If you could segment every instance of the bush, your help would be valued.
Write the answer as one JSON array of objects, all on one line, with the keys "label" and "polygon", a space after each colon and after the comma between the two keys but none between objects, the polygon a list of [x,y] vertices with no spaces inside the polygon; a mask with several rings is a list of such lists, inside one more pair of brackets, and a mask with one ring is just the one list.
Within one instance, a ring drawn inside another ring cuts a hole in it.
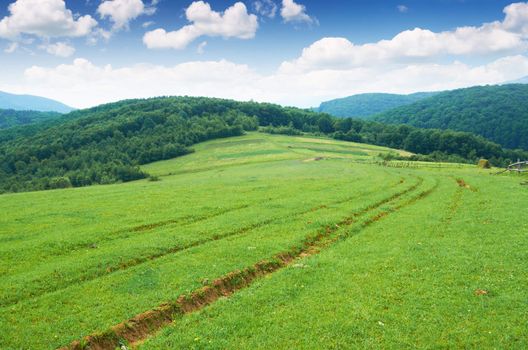
[{"label": "bush", "polygon": [[487,169],[491,168],[491,164],[490,163],[487,159],[480,159],[478,162],[478,167],[483,169]]},{"label": "bush", "polygon": [[303,135],[301,134],[303,133],[296,129],[291,125],[287,126],[283,126],[277,127],[270,126],[261,128],[260,131],[263,132],[271,134],[279,134],[292,136]]},{"label": "bush", "polygon": [[49,187],[52,189],[61,189],[68,188],[72,187],[72,184],[69,178],[67,177],[55,177],[51,179],[49,183]]}]

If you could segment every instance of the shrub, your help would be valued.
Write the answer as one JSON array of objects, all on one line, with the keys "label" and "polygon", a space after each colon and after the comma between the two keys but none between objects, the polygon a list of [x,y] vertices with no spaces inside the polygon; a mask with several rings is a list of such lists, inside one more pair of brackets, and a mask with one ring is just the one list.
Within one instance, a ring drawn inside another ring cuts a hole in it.
[{"label": "shrub", "polygon": [[72,187],[72,184],[69,178],[67,177],[53,177],[49,182],[49,187],[52,189],[59,189],[68,188]]},{"label": "shrub", "polygon": [[487,169],[491,168],[491,166],[490,162],[486,159],[480,159],[478,163],[478,167],[483,169]]}]

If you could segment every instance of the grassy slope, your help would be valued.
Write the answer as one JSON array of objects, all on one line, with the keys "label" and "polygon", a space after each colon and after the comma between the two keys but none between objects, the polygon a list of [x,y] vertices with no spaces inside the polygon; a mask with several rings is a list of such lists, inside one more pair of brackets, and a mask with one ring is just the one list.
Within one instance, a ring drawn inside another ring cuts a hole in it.
[{"label": "grassy slope", "polygon": [[[198,313],[185,317],[144,344],[144,349],[185,348],[278,348],[313,348],[315,343],[327,348],[366,347],[396,348],[409,347],[485,347],[526,347],[528,343],[525,335],[528,330],[525,320],[527,278],[525,274],[528,242],[527,225],[523,217],[528,194],[520,188],[517,177],[490,177],[468,168],[445,170],[433,169],[420,173],[439,182],[438,188],[428,197],[403,209],[398,213],[331,248],[260,281],[251,287]],[[471,188],[457,186],[455,178],[464,178]],[[486,290],[488,294],[478,296],[478,290]]]},{"label": "grassy slope", "polygon": [[[160,182],[139,181],[125,184],[2,196],[0,230],[0,348],[52,349],[86,335],[109,327],[202,285],[204,278],[210,280],[283,251],[350,215],[417,185],[416,189],[364,214],[365,218],[384,210],[391,215],[363,230],[357,222],[338,231],[346,240],[271,276],[199,313],[187,316],[144,344],[144,348],[238,348],[309,347],[316,341],[326,347],[350,345],[403,346],[471,345],[522,346],[526,324],[521,322],[525,290],[526,224],[520,219],[526,197],[515,178],[485,176],[473,169],[453,167],[428,169],[392,168],[361,163],[386,149],[322,139],[251,134],[243,137],[212,141],[198,145],[193,155],[148,165],[148,171],[162,177]],[[463,177],[477,192],[457,186],[454,177]],[[433,190],[429,196],[409,203],[419,192]],[[478,287],[491,292],[479,298],[473,294]],[[492,332],[501,327],[505,330],[500,337]],[[495,193],[512,192],[507,198]],[[328,159],[314,161],[320,155]]]},{"label": "grassy slope", "polygon": [[[461,174],[477,191],[453,186],[454,180],[438,176],[439,188],[428,197],[379,223],[321,253],[258,282],[251,287],[200,312],[186,317],[144,344],[143,349],[190,348],[308,349],[319,343],[324,348],[522,348],[528,347],[526,316],[526,269],[528,237],[528,226],[522,216],[526,206],[526,191],[520,191],[518,182],[467,173]],[[488,291],[486,295],[477,295],[479,289]]]},{"label": "grassy slope", "polygon": [[[158,182],[141,181],[119,185],[99,186],[77,189],[4,195],[0,204],[3,215],[0,221],[0,257],[0,326],[4,331],[0,336],[0,348],[47,348],[63,345],[86,334],[101,330],[199,286],[204,278],[212,279],[235,269],[247,266],[296,244],[328,222],[337,221],[350,210],[402,189],[400,174],[353,164],[343,159],[327,160],[323,162],[305,161],[325,153],[302,148],[327,148],[338,153],[327,152],[340,158],[348,156],[357,157],[358,145],[351,145],[346,155],[347,143],[327,140],[250,135],[245,137],[210,142],[199,146],[209,150],[152,166],[161,170],[171,166],[189,171],[177,176],[165,176]],[[367,146],[363,154],[380,152],[381,148]],[[239,166],[226,166],[231,162],[251,162],[256,163]],[[266,158],[265,149],[276,158],[274,163]],[[251,146],[256,144],[260,145],[256,156]],[[201,170],[206,159],[208,170]],[[271,152],[278,148],[288,153]],[[380,187],[387,192],[376,192]],[[266,162],[258,163],[261,156]]]}]

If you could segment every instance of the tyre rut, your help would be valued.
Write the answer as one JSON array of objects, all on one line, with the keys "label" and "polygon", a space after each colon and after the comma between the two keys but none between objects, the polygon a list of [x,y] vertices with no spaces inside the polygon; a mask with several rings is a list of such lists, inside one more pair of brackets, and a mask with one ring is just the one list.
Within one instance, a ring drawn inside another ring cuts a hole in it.
[{"label": "tyre rut", "polygon": [[[423,179],[419,177],[417,183],[406,189],[350,215],[349,217],[332,226],[328,226],[313,236],[309,236],[299,245],[287,251],[274,255],[271,259],[263,260],[249,267],[231,272],[224,276],[217,279],[210,284],[188,294],[181,295],[175,301],[164,303],[155,309],[144,312],[101,333],[91,335],[62,348],[60,350],[101,349],[113,349],[125,341],[131,344],[136,344],[157,332],[161,328],[171,323],[183,315],[197,311],[214,302],[220,298],[229,296],[239,290],[248,286],[256,279],[272,273],[289,265],[294,261],[319,253],[322,249],[339,240],[345,239],[389,215],[428,196],[438,187],[438,181],[431,187],[414,194],[423,183]],[[393,203],[390,208],[381,210],[362,221],[356,220],[361,216],[369,214],[384,205]],[[347,227],[358,222],[359,226],[352,230],[345,230],[341,234],[336,234],[343,226]],[[409,199],[402,198],[409,194],[414,195]]]}]

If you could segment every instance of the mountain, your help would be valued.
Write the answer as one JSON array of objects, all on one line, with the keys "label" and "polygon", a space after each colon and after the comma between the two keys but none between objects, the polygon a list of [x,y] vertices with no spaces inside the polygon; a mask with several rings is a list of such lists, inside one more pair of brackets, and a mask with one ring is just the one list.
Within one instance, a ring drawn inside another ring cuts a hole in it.
[{"label": "mountain", "polygon": [[520,148],[528,151],[528,85],[520,84],[509,84],[509,85],[473,87],[444,92],[406,106],[402,106],[385,112],[372,117],[373,120],[385,123],[398,124],[405,124],[421,128],[448,129],[471,132],[482,136],[507,148],[513,149]]},{"label": "mountain", "polygon": [[11,109],[0,109],[0,129],[29,124],[40,122],[52,119],[61,116],[61,114],[56,112],[50,112],[28,111],[18,111]]},{"label": "mountain", "polygon": [[333,118],[327,114],[271,104],[196,97],[165,97],[139,100],[128,100],[72,112],[47,122],[0,130],[0,193],[47,189],[72,186],[76,187],[136,180],[150,176],[138,166],[156,161],[173,158],[193,152],[192,145],[207,140],[242,135],[245,131],[256,130],[260,127],[262,131],[272,133],[298,134],[302,132],[324,134],[341,140],[361,142],[405,150],[421,154],[417,159],[424,160],[464,162],[474,162],[481,157],[489,159],[494,165],[500,165],[528,154],[506,150],[480,136],[462,132],[419,129],[404,125],[390,125],[369,121],[346,118]]},{"label": "mountain", "polygon": [[30,95],[22,95],[12,94],[0,91],[0,109],[26,110],[66,113],[71,112],[73,108],[57,101],[51,99]]},{"label": "mountain", "polygon": [[377,114],[396,107],[411,104],[422,99],[435,95],[437,93],[431,92],[421,92],[408,95],[404,95],[381,93],[372,93],[360,94],[324,102],[315,110],[319,112],[328,113],[337,117],[354,117],[365,118],[371,115]]},{"label": "mountain", "polygon": [[528,76],[527,76],[511,81],[510,81],[504,84],[528,84]]}]

